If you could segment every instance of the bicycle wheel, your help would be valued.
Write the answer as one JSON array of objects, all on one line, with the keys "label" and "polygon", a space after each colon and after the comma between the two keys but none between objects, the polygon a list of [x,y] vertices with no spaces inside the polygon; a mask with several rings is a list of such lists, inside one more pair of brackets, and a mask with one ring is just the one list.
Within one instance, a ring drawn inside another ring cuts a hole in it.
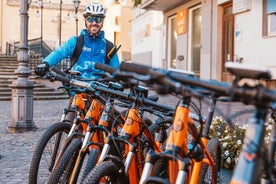
[{"label": "bicycle wheel", "polygon": [[32,184],[41,183],[45,183],[47,180],[52,170],[52,168],[55,162],[55,160],[61,147],[69,132],[71,127],[71,124],[63,122],[59,122],[51,125],[42,135],[38,142],[34,151],[33,157],[31,161],[29,175],[29,183]]},{"label": "bicycle wheel", "polygon": [[120,172],[121,170],[119,166],[115,163],[111,161],[105,161],[101,163],[100,163],[94,167],[90,173],[87,176],[84,181],[84,184],[91,184],[108,183],[125,184],[129,183],[128,181],[128,177],[124,174]]},{"label": "bicycle wheel", "polygon": [[272,180],[271,183],[276,183],[276,124],[274,124],[272,128],[272,130],[269,144],[268,145],[268,164],[269,172],[268,170],[271,180]]},{"label": "bicycle wheel", "polygon": [[[146,182],[150,184],[153,183],[158,183],[157,180],[160,181],[166,181],[163,179],[167,179],[168,177],[168,160],[164,158],[158,158],[154,164],[152,171],[151,176],[148,181]],[[151,124],[153,125],[149,126],[149,130],[152,135],[152,136],[157,137],[157,139],[162,140],[161,150],[163,148],[164,150],[166,141],[164,140],[163,139],[167,137],[167,136],[163,137],[163,138],[161,137],[165,135],[159,135],[160,125],[155,124]],[[147,152],[149,149],[150,148],[146,149],[144,148],[143,151],[144,152],[143,154],[145,158]],[[143,137],[142,135],[142,139],[146,139]]]},{"label": "bicycle wheel", "polygon": [[97,163],[100,151],[97,149],[92,149],[89,154],[85,167],[81,175],[80,179],[81,179],[80,183],[83,183],[84,180],[89,173],[95,166]]},{"label": "bicycle wheel", "polygon": [[82,142],[80,139],[76,138],[72,140],[72,141],[69,145],[65,150],[56,166],[52,172],[49,178],[49,184],[63,183],[67,183],[69,180],[71,173],[73,169],[78,156],[78,154],[82,144]]},{"label": "bicycle wheel", "polygon": [[168,178],[169,174],[168,176],[168,160],[163,158],[160,158],[155,162],[151,176],[152,175],[154,177],[164,178]]},{"label": "bicycle wheel", "polygon": [[[221,159],[221,147],[220,142],[218,138],[213,138],[211,139],[210,139],[207,145],[207,148],[212,157],[214,161],[215,178],[217,178],[216,184],[217,183],[219,182],[219,178]],[[212,183],[212,175],[210,166],[206,164],[202,164],[202,167],[199,178],[199,183],[210,184]]]}]

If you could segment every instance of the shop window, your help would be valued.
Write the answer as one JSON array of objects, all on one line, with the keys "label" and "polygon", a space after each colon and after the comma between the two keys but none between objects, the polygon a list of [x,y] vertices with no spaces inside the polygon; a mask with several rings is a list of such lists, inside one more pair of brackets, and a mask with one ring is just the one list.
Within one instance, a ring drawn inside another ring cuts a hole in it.
[{"label": "shop window", "polygon": [[189,23],[190,21],[189,28],[189,40],[188,59],[188,70],[193,72],[198,76],[200,76],[200,66],[201,60],[200,62],[201,55],[201,51],[200,53],[201,47],[201,7],[200,5],[189,9]]},{"label": "shop window", "polygon": [[176,27],[176,15],[174,15],[168,18],[168,67],[171,68],[176,68],[176,42],[177,38]]}]

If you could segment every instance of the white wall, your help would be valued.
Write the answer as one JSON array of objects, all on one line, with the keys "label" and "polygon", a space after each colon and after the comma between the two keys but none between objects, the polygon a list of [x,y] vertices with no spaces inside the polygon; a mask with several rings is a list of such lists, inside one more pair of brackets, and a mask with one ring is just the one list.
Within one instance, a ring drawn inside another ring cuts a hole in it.
[{"label": "white wall", "polygon": [[235,15],[235,33],[240,33],[239,37],[235,36],[235,56],[240,58],[241,57],[243,58],[243,62],[247,64],[265,67],[269,67],[273,75],[273,78],[276,78],[276,54],[275,50],[276,42],[276,37],[262,37],[262,1],[255,1],[251,0],[251,10],[249,11],[238,14]]},{"label": "white wall", "polygon": [[[133,16],[138,17],[133,19],[132,26],[132,56],[136,56],[143,55],[144,52],[147,57],[148,57],[152,56],[150,57],[152,58],[148,58],[148,62],[152,62],[146,64],[150,64],[154,67],[161,67],[162,65],[162,58],[161,60],[162,53],[161,55],[162,44],[163,18],[163,13],[158,11],[149,11],[147,12],[143,10],[140,10],[136,9]],[[134,62],[139,62],[143,63],[143,60],[139,61],[139,57],[133,57],[136,61]],[[148,53],[151,52],[151,54]],[[143,57],[140,58],[143,59]]]}]

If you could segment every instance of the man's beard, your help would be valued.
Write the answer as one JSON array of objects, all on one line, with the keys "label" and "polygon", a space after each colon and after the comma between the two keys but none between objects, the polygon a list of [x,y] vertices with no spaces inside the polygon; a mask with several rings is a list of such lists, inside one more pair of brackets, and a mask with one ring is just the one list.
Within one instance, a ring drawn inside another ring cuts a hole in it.
[{"label": "man's beard", "polygon": [[88,28],[90,34],[92,35],[96,35],[100,32],[101,28],[99,25],[93,25]]}]

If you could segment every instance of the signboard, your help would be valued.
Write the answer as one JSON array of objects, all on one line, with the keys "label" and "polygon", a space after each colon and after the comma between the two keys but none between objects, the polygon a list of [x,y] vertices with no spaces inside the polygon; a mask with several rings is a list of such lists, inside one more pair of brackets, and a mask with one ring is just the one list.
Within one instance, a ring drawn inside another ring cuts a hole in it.
[{"label": "signboard", "polygon": [[245,11],[250,10],[250,1],[252,0],[233,0],[233,14],[240,13]]},{"label": "signboard", "polygon": [[178,35],[186,33],[187,29],[187,11],[186,9],[182,9],[178,11],[176,17],[176,31]]}]

